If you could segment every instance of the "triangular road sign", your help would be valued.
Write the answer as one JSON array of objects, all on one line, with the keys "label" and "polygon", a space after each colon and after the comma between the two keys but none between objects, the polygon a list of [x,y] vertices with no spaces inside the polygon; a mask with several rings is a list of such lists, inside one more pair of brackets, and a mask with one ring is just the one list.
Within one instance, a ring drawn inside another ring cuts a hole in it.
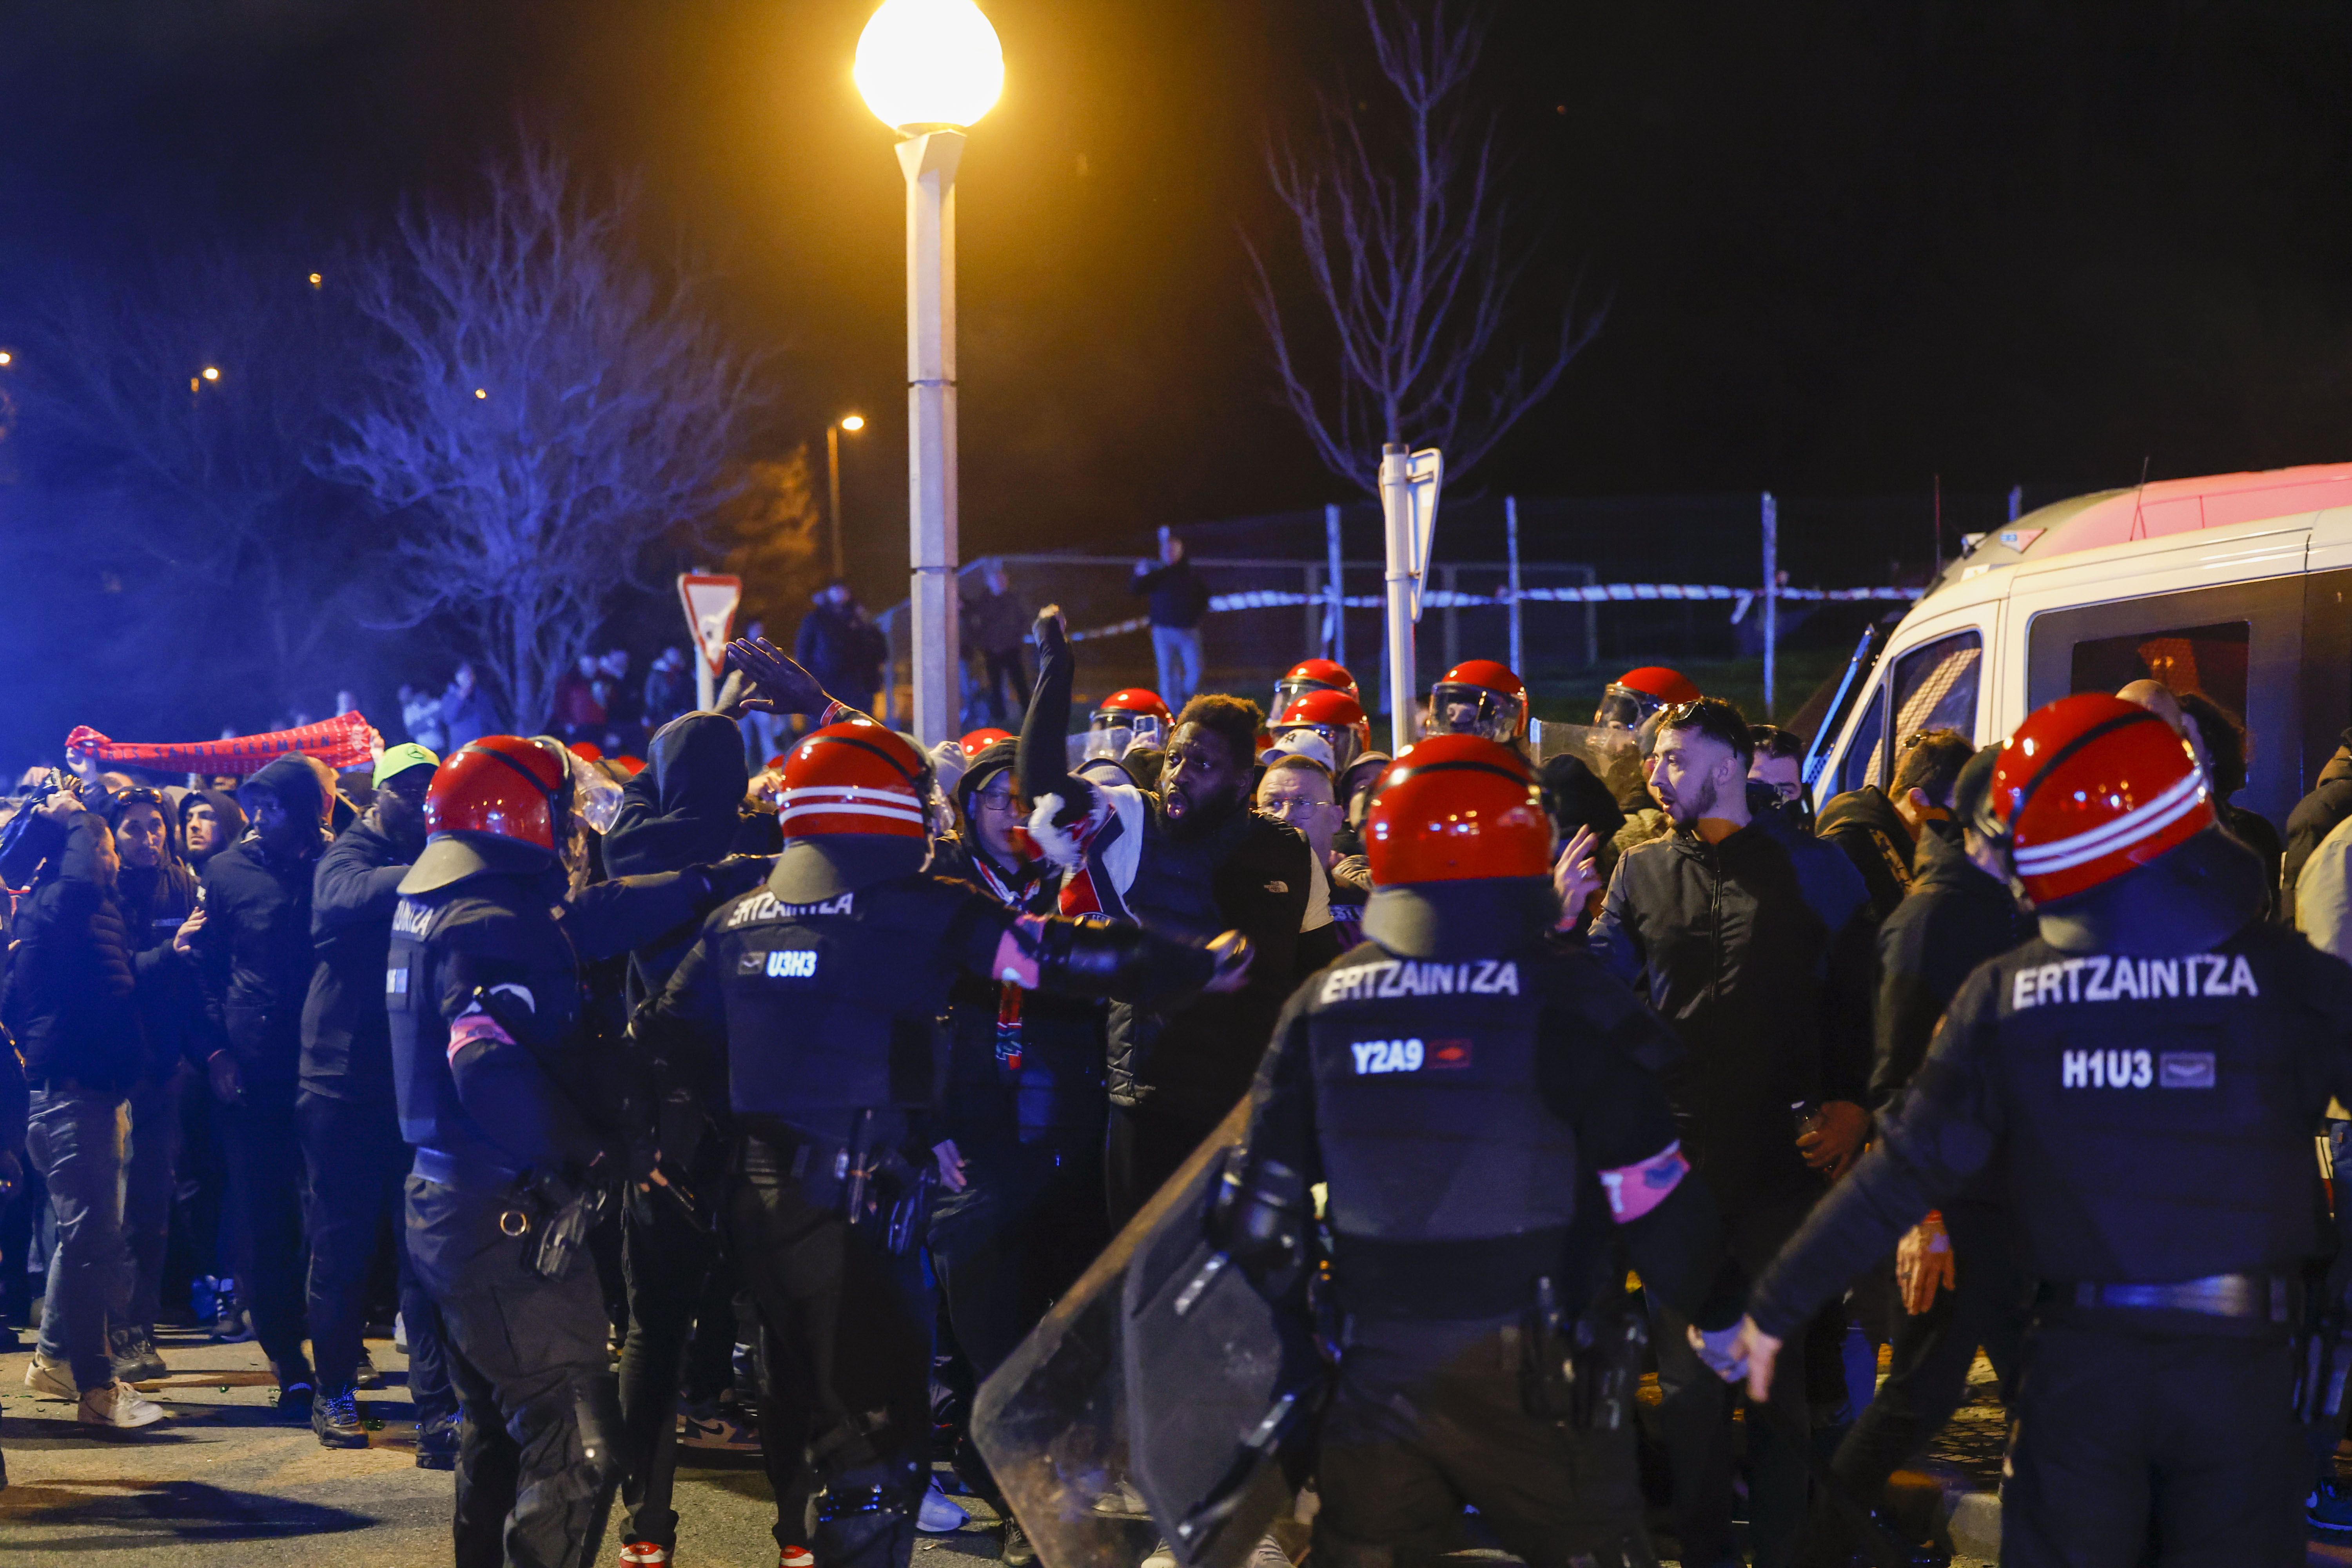
[{"label": "triangular road sign", "polygon": [[742,587],[740,576],[683,574],[677,579],[690,632],[708,668],[715,678],[722,668],[733,616],[740,601]]}]

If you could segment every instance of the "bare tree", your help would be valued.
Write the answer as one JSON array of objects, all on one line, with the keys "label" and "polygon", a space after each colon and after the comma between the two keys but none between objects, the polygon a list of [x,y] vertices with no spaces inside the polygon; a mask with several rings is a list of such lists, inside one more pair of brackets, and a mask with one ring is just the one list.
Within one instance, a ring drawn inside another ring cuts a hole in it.
[{"label": "bare tree", "polygon": [[325,469],[362,488],[394,516],[394,560],[402,603],[388,625],[444,620],[475,656],[478,671],[515,727],[529,731],[546,723],[558,676],[589,648],[608,597],[665,539],[694,541],[744,482],[736,454],[754,401],[747,361],[730,352],[698,308],[698,279],[682,269],[665,279],[631,257],[625,244],[635,203],[628,190],[593,200],[578,190],[564,158],[541,145],[527,143],[518,159],[489,173],[487,203],[480,211],[415,210],[402,219],[398,243],[363,266],[356,284],[359,306],[383,342],[373,365],[382,391],[331,447]]},{"label": "bare tree", "polygon": [[1268,149],[1274,188],[1297,222],[1302,259],[1336,343],[1337,394],[1319,389],[1299,335],[1283,314],[1265,256],[1251,244],[1256,298],[1287,401],[1331,471],[1373,493],[1381,443],[1434,444],[1444,449],[1449,480],[1467,473],[1518,419],[1551,391],[1569,364],[1599,331],[1605,310],[1580,314],[1572,291],[1561,307],[1557,336],[1515,354],[1502,349],[1512,301],[1533,249],[1513,242],[1496,116],[1475,104],[1475,79],[1491,14],[1480,4],[1449,7],[1445,0],[1361,0],[1379,68],[1402,104],[1402,124],[1389,135],[1349,102],[1318,94],[1318,134],[1306,151],[1285,142]]}]

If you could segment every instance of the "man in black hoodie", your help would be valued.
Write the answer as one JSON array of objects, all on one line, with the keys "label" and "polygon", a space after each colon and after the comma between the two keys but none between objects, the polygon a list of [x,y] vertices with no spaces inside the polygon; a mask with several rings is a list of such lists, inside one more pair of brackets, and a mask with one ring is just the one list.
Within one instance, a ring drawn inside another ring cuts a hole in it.
[{"label": "man in black hoodie", "polygon": [[202,922],[190,940],[211,1033],[206,1065],[235,1201],[244,1216],[252,1261],[239,1275],[248,1282],[254,1327],[281,1388],[280,1411],[307,1421],[316,1385],[304,1352],[300,1143],[295,1110],[302,1053],[301,1023],[315,962],[311,932],[313,881],[318,862],[330,841],[325,826],[329,805],[317,772],[302,755],[289,753],[266,765],[241,787],[240,801],[254,826],[242,838],[213,858],[204,868],[199,907]]},{"label": "man in black hoodie", "polygon": [[1969,739],[1954,730],[1938,730],[1916,732],[1902,740],[1893,784],[1886,791],[1871,784],[1833,797],[1821,809],[1818,835],[1843,850],[1859,871],[1868,890],[1874,918],[1884,920],[1901,900],[1912,878],[1915,849],[1926,823],[1948,817],[1953,783],[1974,750]]},{"label": "man in black hoodie", "polygon": [[[623,1542],[645,1562],[662,1563],[675,1548],[678,1517],[672,1507],[680,1374],[691,1342],[697,1352],[684,1376],[694,1395],[716,1396],[730,1379],[735,1275],[722,1261],[713,1230],[674,1197],[658,1195],[652,1203],[624,1210],[622,1237],[629,1324],[619,1369],[619,1405],[631,1459],[623,1479]],[[749,776],[737,721],[720,712],[695,711],[668,721],[651,738],[647,765],[624,787],[620,809],[602,843],[605,869],[616,879],[677,872],[725,858],[737,835]],[[727,1110],[724,1077],[664,1058],[658,1060],[660,1143],[666,1163],[682,1173],[697,1203],[715,1201],[726,1184]],[[632,1008],[658,994],[699,933],[699,921],[688,920],[630,954],[627,995]]]},{"label": "man in black hoodie", "polygon": [[142,1071],[129,1090],[131,1128],[125,1183],[123,1227],[134,1273],[128,1317],[110,1327],[117,1375],[137,1382],[168,1373],[153,1339],[179,1160],[186,1057],[201,1011],[201,1001],[171,948],[177,931],[194,908],[198,879],[178,855],[170,805],[156,789],[139,787],[116,794],[105,806],[121,862],[116,892],[138,973],[137,1001],[148,1047]]},{"label": "man in black hoodie", "polygon": [[[398,1239],[409,1151],[398,1127],[384,976],[399,882],[425,845],[424,801],[439,760],[424,747],[407,742],[386,749],[373,770],[373,802],[318,859],[312,879],[310,933],[316,959],[302,1008],[296,1117],[310,1187],[308,1318],[319,1381],[310,1420],[322,1446],[364,1448],[368,1438],[357,1404],[367,1280],[379,1234],[389,1220]],[[450,1384],[438,1315],[399,1244],[396,1254],[401,1311],[409,1344],[409,1390],[415,1415],[419,1467],[451,1468],[457,1446],[456,1397]]]},{"label": "man in black hoodie", "polygon": [[125,1162],[124,1092],[145,1066],[146,1046],[135,1001],[133,960],[115,892],[119,865],[110,828],[71,792],[59,792],[39,805],[13,848],[14,863],[41,866],[16,920],[5,1020],[23,1050],[30,1094],[26,1137],[28,1155],[47,1184],[58,1238],[49,1263],[38,1346],[26,1378],[37,1396],[79,1400],[78,1420],[100,1427],[134,1428],[160,1420],[163,1412],[115,1377],[108,1333],[109,1320],[127,1316],[132,1273],[121,1230],[121,1179]]},{"label": "man in black hoodie", "polygon": [[[1894,1470],[1916,1453],[1958,1407],[1979,1344],[2008,1387],[2026,1324],[2025,1290],[2011,1252],[2006,1208],[1995,1185],[1981,1180],[1906,1236],[1897,1254],[1906,1308],[1892,1324],[1891,1373],[1837,1450],[1832,1468],[1853,1493],[1875,1500]],[[1960,772],[1951,795],[1954,820],[1929,822],[1919,838],[1911,890],[1879,930],[1875,1060],[1869,1096],[1873,1112],[1884,1111],[1916,1076],[1948,1005],[1976,967],[2032,938],[2034,923],[2019,908],[1998,848],[1969,826],[1990,785],[2000,746],[1979,750]]]}]

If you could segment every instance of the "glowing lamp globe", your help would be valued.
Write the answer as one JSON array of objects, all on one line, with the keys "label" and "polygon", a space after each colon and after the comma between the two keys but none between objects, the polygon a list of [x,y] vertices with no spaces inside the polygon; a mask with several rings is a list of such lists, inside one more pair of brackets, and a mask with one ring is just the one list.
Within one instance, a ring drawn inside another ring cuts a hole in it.
[{"label": "glowing lamp globe", "polygon": [[856,49],[852,76],[867,107],[886,123],[898,130],[929,127],[970,127],[995,105],[1003,86],[1003,64],[999,36],[973,0],[886,0],[866,25]]}]

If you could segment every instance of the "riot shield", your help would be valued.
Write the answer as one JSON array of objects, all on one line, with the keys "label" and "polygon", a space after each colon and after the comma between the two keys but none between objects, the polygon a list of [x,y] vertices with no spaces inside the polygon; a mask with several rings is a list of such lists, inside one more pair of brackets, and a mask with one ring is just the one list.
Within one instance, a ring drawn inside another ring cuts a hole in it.
[{"label": "riot shield", "polygon": [[1633,731],[1616,727],[1535,721],[1529,724],[1528,746],[1538,766],[1556,755],[1568,754],[1579,757],[1618,801],[1640,796],[1643,790],[1636,737]]},{"label": "riot shield", "polygon": [[978,1392],[971,1426],[975,1443],[1046,1568],[1133,1568],[1163,1533],[1184,1568],[1237,1568],[1295,1494],[1324,1373],[1302,1298],[1272,1303],[1205,1238],[1205,1218],[1246,1123],[1246,1102],[1232,1112]]}]

